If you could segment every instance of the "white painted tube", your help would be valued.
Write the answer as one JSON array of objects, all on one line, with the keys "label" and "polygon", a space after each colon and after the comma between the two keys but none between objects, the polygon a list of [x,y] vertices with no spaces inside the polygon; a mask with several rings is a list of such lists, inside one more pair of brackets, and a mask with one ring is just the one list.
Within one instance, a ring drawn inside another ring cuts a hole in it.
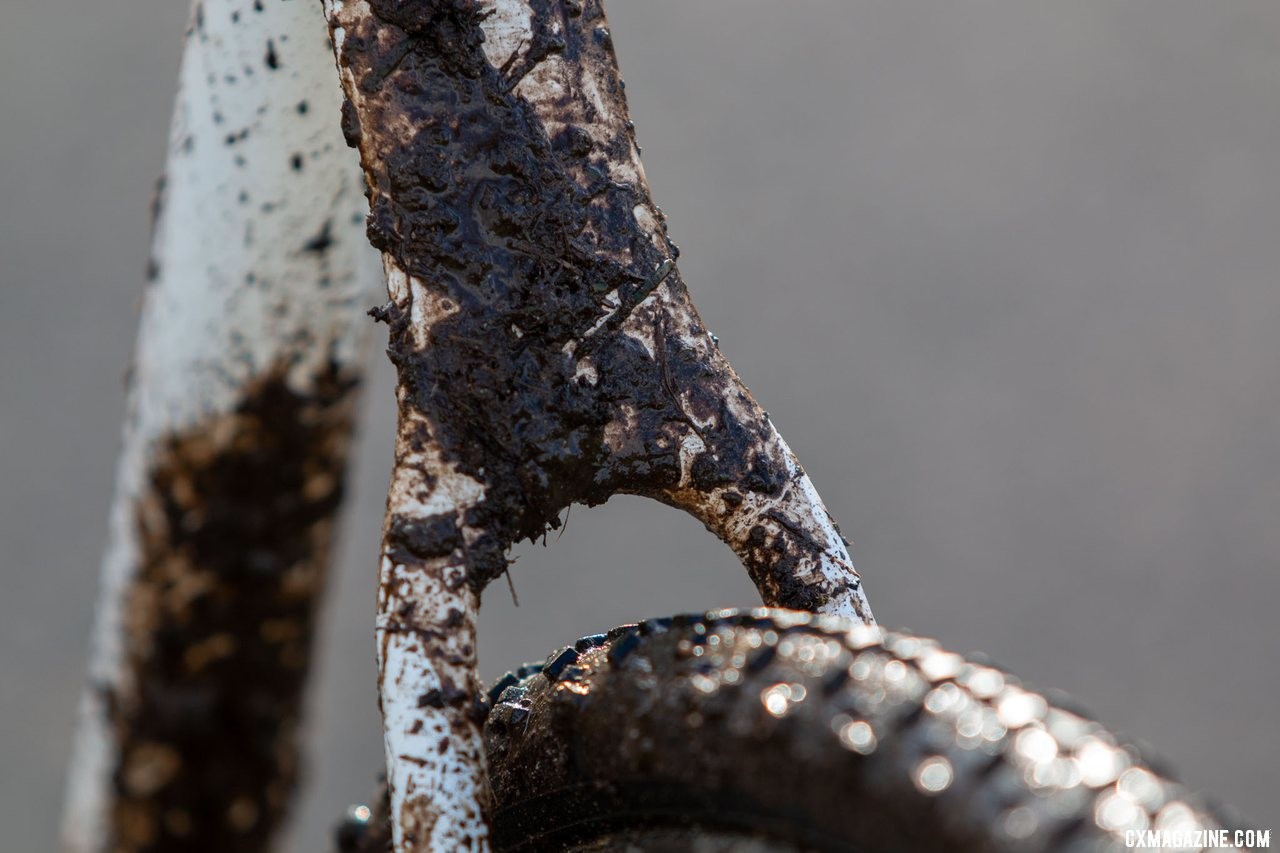
[{"label": "white painted tube", "polygon": [[[342,143],[327,35],[318,5],[300,0],[205,0],[195,3],[183,57],[166,172],[157,203],[151,274],[142,314],[86,692],[69,783],[63,839],[67,851],[178,849],[265,849],[284,812],[296,767],[297,714],[316,598],[323,585],[334,512],[338,506],[363,352],[372,324],[362,316],[377,280],[376,257],[363,237],[364,203],[357,161]],[[212,797],[199,778],[228,772]],[[216,754],[233,736],[240,739],[223,764]]]}]

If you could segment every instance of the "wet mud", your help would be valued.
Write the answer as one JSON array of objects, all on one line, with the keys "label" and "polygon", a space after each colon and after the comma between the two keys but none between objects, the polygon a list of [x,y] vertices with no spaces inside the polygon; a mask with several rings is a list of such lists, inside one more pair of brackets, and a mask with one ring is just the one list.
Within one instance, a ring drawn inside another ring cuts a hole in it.
[{"label": "wet mud", "polygon": [[[1181,819],[1184,827],[1210,828],[1234,823],[1099,724],[1036,692],[1003,670],[947,652],[929,639],[856,627],[852,622],[780,611],[754,610],[690,614],[623,626],[605,637],[580,641],[568,666],[553,652],[544,666],[514,674],[496,687],[485,735],[495,802],[494,847],[498,850],[698,849],[703,839],[727,832],[748,833],[770,850],[1068,851],[1125,849],[1125,829]],[[638,840],[666,828],[681,844],[651,848]]]},{"label": "wet mud", "polygon": [[[1239,825],[1244,822],[1186,789],[1149,757],[1097,723],[1059,695],[1047,698],[988,662],[947,652],[931,639],[865,628],[847,620],[761,609],[687,614],[626,625],[586,638],[503,676],[490,687],[485,742],[495,803],[493,848],[502,851],[672,850],[835,851],[861,850],[1026,851],[1124,850],[1125,827],[1181,820],[1184,829]],[[338,831],[342,853],[386,850],[391,829],[384,790],[356,820],[349,818]]]},{"label": "wet mud", "polygon": [[280,822],[298,773],[297,732],[317,600],[324,582],[334,514],[341,500],[347,444],[351,436],[354,377],[331,368],[305,397],[287,387],[283,366],[254,381],[238,410],[163,441],[154,451],[146,489],[135,505],[140,561],[124,612],[125,688],[105,691],[105,705],[121,751],[111,780],[115,790],[108,848],[117,851],[264,851]]},{"label": "wet mud", "polygon": [[[506,569],[506,548],[558,526],[558,515],[572,503],[597,504],[622,491],[685,505],[732,484],[744,491],[775,496],[794,480],[770,440],[770,425],[720,353],[692,306],[674,260],[679,255],[641,177],[619,180],[617,164],[639,163],[602,4],[533,2],[533,38],[499,69],[486,59],[479,5],[461,0],[371,0],[372,15],[345,29],[340,61],[359,92],[343,106],[342,125],[348,142],[359,148],[369,184],[368,237],[401,269],[427,289],[443,315],[415,323],[407,304],[388,304],[376,313],[390,328],[389,352],[410,406],[427,417],[419,443],[438,443],[449,462],[485,485],[485,498],[463,521],[490,536],[465,556],[470,583],[479,591]],[[795,580],[795,562],[821,546],[774,524],[745,552],[753,577],[770,602],[813,610],[841,591]],[[578,74],[543,111],[578,119],[549,126],[516,87],[541,64],[558,59]],[[448,553],[456,532],[442,524],[416,530],[406,549],[423,554]],[[685,484],[680,447],[693,438],[702,446]],[[720,506],[732,513],[741,495],[733,491]]]}]

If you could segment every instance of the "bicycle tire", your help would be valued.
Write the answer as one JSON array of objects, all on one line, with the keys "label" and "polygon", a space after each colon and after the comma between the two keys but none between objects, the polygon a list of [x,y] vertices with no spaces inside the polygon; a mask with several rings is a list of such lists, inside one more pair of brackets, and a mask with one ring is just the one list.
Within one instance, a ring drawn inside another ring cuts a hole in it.
[{"label": "bicycle tire", "polygon": [[[1144,761],[1139,751],[1082,714],[1027,688],[1011,675],[983,661],[946,652],[933,640],[853,625],[845,620],[773,609],[717,611],[642,622],[581,640],[500,679],[491,690],[486,742],[494,801],[492,846],[499,851],[966,851],[1104,851],[1125,849],[1128,830],[1188,830],[1240,826]],[[378,828],[352,850],[385,850],[385,827]]]}]

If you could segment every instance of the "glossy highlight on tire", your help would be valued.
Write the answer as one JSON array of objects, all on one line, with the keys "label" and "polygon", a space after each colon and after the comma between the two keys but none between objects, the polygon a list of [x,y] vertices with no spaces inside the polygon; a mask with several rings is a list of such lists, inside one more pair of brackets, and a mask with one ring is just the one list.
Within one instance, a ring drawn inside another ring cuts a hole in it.
[{"label": "glossy highlight on tire", "polygon": [[947,651],[932,640],[805,613],[763,609],[718,611],[651,620],[586,637],[498,680],[492,687],[485,739],[495,804],[493,842],[496,850],[812,851],[1105,851],[1125,849],[1126,831],[1205,829],[1242,824],[1217,814],[1096,722],[1047,698],[997,667]]}]

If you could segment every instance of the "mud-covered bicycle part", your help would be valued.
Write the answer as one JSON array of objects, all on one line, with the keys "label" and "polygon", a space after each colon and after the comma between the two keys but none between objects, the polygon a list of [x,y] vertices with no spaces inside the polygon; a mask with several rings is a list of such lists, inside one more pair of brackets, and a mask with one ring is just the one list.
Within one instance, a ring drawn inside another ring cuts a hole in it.
[{"label": "mud-covered bicycle part", "polygon": [[185,42],[165,172],[154,198],[148,281],[129,381],[128,407],[78,730],[68,781],[61,845],[65,853],[151,853],[174,850],[261,853],[278,837],[300,772],[300,731],[306,681],[357,419],[359,390],[373,329],[364,312],[377,290],[377,258],[364,239],[360,171],[344,144],[336,119],[340,104],[320,10],[313,2],[198,0],[193,7]]},{"label": "mud-covered bicycle part", "polygon": [[651,497],[689,512],[736,551],[767,604],[873,620],[844,539],[788,446],[727,361],[689,298],[662,213],[649,192],[601,0],[325,0],[344,95],[343,131],[360,155],[370,206],[367,234],[383,258],[390,302],[372,312],[389,326],[388,353],[398,372],[399,431],[383,532],[377,622],[381,705],[397,851],[485,851],[489,810],[475,656],[475,622],[482,590],[507,569],[507,552],[516,541],[543,535],[573,503],[598,504],[621,492]]},{"label": "mud-covered bicycle part", "polygon": [[506,568],[506,550],[517,539],[543,533],[572,502],[598,503],[621,491],[646,495],[689,511],[736,550],[768,603],[872,618],[842,536],[788,447],[722,355],[688,298],[661,212],[649,194],[602,6],[597,0],[331,0],[324,5],[346,100],[339,112],[314,7],[275,0],[197,0],[193,5],[164,189],[156,201],[156,235],[92,663],[64,824],[67,850],[268,849],[281,825],[297,773],[296,737],[304,678],[352,431],[366,306],[356,273],[364,249],[349,144],[358,148],[369,205],[368,237],[382,253],[390,302],[370,312],[389,326],[401,418],[381,554],[377,631],[388,764],[402,850],[485,850],[487,814],[474,634],[480,592]]},{"label": "mud-covered bicycle part", "polygon": [[[1105,851],[1125,849],[1125,831],[1209,829],[1242,824],[1206,805],[1102,726],[987,663],[946,651],[932,640],[789,610],[716,611],[652,620],[586,638],[494,683],[484,733],[494,797],[493,844],[496,850],[1023,851]],[[386,850],[385,807],[377,817],[347,825],[347,851]]]}]

